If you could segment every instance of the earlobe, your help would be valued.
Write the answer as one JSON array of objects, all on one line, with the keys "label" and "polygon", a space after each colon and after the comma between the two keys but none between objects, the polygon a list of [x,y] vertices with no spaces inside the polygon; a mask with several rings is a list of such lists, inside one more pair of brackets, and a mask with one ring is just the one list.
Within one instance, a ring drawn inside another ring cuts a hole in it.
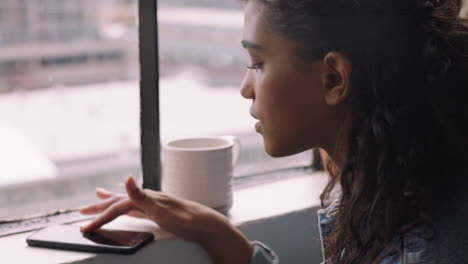
[{"label": "earlobe", "polygon": [[333,51],[329,53],[324,57],[323,62],[322,82],[325,90],[325,101],[328,105],[333,106],[337,105],[345,101],[347,98],[351,88],[351,65],[350,61],[347,56],[342,53]]}]

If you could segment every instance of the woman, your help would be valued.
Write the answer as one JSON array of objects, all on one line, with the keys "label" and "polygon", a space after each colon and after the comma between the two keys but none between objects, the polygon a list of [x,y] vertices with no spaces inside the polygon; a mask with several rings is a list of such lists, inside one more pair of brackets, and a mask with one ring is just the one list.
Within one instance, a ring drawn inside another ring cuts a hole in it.
[{"label": "woman", "polygon": [[[457,0],[391,0],[247,0],[245,7],[245,24],[242,44],[252,58],[240,91],[243,96],[253,100],[251,115],[260,120],[255,129],[264,137],[265,150],[274,157],[284,156],[319,147],[327,151],[337,168],[321,197],[323,204],[329,206],[319,213],[326,263],[467,263],[468,235],[464,225],[468,222],[466,164],[468,111],[465,105],[468,97],[468,25],[458,17]],[[257,244],[252,245],[223,215],[201,205],[156,192],[138,189],[130,177],[126,183],[128,198],[98,190],[97,195],[104,199],[101,203],[82,208],[82,214],[105,212],[85,228],[85,232],[93,230],[124,213],[147,217],[182,238],[200,243],[216,263],[278,263],[271,251],[272,260],[262,259],[261,251],[265,249]],[[331,195],[333,189],[339,189],[337,198]]]}]

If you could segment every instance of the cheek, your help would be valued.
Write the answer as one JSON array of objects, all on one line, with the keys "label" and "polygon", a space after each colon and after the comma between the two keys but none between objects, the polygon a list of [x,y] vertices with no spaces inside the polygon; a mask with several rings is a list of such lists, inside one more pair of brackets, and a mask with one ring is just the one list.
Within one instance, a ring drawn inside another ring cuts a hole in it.
[{"label": "cheek", "polygon": [[290,110],[287,106],[290,100],[288,91],[290,86],[288,84],[282,77],[266,74],[257,79],[258,88],[256,92],[256,109],[264,124],[269,126],[271,129],[275,129],[280,124],[277,124],[279,115],[284,115],[284,112]]},{"label": "cheek", "polygon": [[265,78],[257,98],[264,124],[264,131],[262,131],[265,141],[265,148],[270,155],[277,156],[281,156],[293,154],[304,150],[311,147],[314,136],[314,130],[319,127],[321,112],[321,104],[319,98],[318,87],[314,87],[316,84],[307,79],[302,78],[293,74],[287,75],[277,75],[269,79]]}]

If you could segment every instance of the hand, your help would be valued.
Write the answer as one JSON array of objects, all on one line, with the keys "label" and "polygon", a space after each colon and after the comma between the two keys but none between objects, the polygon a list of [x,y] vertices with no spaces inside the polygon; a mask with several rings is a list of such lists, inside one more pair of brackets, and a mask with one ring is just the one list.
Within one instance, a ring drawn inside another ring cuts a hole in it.
[{"label": "hand", "polygon": [[128,177],[125,183],[126,191],[128,196],[115,194],[109,192],[102,189],[97,189],[97,196],[104,200],[98,203],[80,208],[82,214],[102,214],[86,226],[82,228],[82,232],[91,232],[121,215],[127,214],[134,217],[147,218],[155,222],[163,229],[174,234],[180,238],[186,240],[199,243],[205,248],[216,263],[248,263],[252,253],[252,248],[249,242],[241,232],[232,226],[227,218],[223,215],[212,209],[201,204],[179,198],[163,193],[150,190],[143,190],[137,187],[133,177]]},{"label": "hand", "polygon": [[191,241],[197,241],[203,239],[203,235],[207,224],[227,221],[223,215],[207,207],[197,203],[182,199],[163,193],[150,190],[143,190],[137,187],[133,178],[129,176],[125,182],[125,186],[128,196],[114,194],[101,189],[97,189],[97,194],[103,201],[98,203],[80,208],[81,214],[92,214],[103,213],[81,230],[84,232],[90,232],[113,220],[119,216],[125,214],[136,217],[143,218],[147,218],[154,221],[162,228],[174,234],[183,239]]}]

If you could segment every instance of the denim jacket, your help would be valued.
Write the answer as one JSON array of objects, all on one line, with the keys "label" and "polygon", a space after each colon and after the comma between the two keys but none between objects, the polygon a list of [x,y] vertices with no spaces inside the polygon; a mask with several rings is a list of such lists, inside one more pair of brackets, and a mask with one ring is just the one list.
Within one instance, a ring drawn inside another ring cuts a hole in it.
[{"label": "denim jacket", "polygon": [[[383,250],[382,256],[387,256],[390,248],[396,248],[400,249],[399,253],[395,253],[383,259],[380,264],[468,264],[468,183],[465,183],[459,190],[456,195],[442,206],[436,210],[430,215],[437,233],[437,240],[430,240],[424,239],[423,230],[416,229],[409,232],[402,238],[397,237],[390,243],[389,247]],[[335,201],[326,208],[317,211],[322,250],[324,253],[324,240],[330,233],[338,208],[339,202]],[[262,248],[255,246],[254,255],[250,264],[275,264],[279,263],[279,259],[271,249],[263,250]],[[322,264],[328,263],[324,257]]]},{"label": "denim jacket", "polygon": [[[408,233],[403,239],[395,238],[390,244],[389,248],[398,248],[402,249],[401,251],[383,259],[381,264],[420,264],[418,263],[431,264],[436,263],[436,250],[433,242],[423,239],[419,234],[419,230],[415,230]],[[322,254],[324,251],[324,240],[331,232],[331,228],[337,212],[339,203],[336,201],[326,208],[318,210],[318,217],[319,227],[322,249]],[[388,249],[385,249],[381,255],[383,256],[388,255]],[[322,264],[328,264],[323,253],[323,260]]]}]

